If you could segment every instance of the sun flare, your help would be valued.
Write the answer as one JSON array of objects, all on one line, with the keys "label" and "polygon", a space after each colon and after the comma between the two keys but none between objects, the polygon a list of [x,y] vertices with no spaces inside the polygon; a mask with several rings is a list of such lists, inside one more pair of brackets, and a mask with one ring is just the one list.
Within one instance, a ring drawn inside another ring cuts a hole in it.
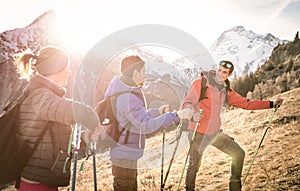
[{"label": "sun flare", "polygon": [[63,14],[58,14],[56,21],[56,25],[57,33],[58,38],[66,48],[73,50],[77,52],[85,52],[89,50],[99,39],[91,32],[91,27],[88,22],[83,19],[85,18],[80,17],[76,17],[67,13]]}]

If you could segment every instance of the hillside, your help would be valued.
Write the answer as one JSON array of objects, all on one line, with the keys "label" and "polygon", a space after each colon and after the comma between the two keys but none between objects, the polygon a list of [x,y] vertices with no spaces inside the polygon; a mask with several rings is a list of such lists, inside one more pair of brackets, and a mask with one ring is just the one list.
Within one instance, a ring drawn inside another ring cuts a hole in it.
[{"label": "hillside", "polygon": [[[286,100],[284,104],[275,115],[274,120],[268,133],[247,180],[244,190],[300,190],[300,161],[299,157],[300,151],[300,108],[299,104],[300,84],[300,57],[299,52],[300,42],[298,37],[292,42],[280,45],[273,50],[272,55],[256,72],[250,74],[246,79],[235,82],[241,87],[248,87],[237,92],[246,94],[251,90],[254,94],[250,97],[258,98],[270,95],[278,95]],[[17,75],[13,64],[12,55],[19,52],[26,47],[30,47],[35,54],[44,45],[54,45],[63,46],[59,39],[55,34],[56,29],[53,23],[55,12],[49,11],[42,15],[25,28],[11,30],[0,34],[0,76],[5,79],[0,84],[1,93],[0,100],[0,115],[6,106],[15,99],[27,82],[17,80]],[[273,110],[255,111],[247,111],[239,109],[227,111],[223,129],[238,141],[246,152],[244,174],[247,169],[263,134]],[[189,67],[181,70],[168,68],[166,72],[156,68],[157,73],[151,74],[151,83],[148,87],[148,92],[163,95],[160,99],[151,94],[147,97],[148,101],[157,99],[162,102],[166,102],[178,106],[178,97],[174,103],[168,101],[170,95],[181,95],[186,91],[182,87],[188,84],[185,80],[198,76],[200,69],[196,67]],[[198,188],[205,191],[216,190],[227,190],[230,162],[229,158],[216,149],[209,149],[204,158],[197,181]],[[141,163],[148,168],[139,170],[138,182],[140,190],[156,190],[160,189],[161,134],[147,140],[147,148],[157,148],[156,152],[152,153],[148,151],[146,156]],[[98,178],[97,182],[99,190],[112,190],[111,164],[106,155],[97,154],[97,173]],[[182,139],[182,149],[180,149],[172,167],[166,187],[170,190],[176,190],[187,151],[186,139]],[[82,172],[78,172],[76,190],[93,190],[92,158],[85,162],[85,168]],[[71,97],[73,82],[80,64],[84,57],[85,53],[74,53],[71,48],[66,50],[70,53],[72,72],[67,97]],[[173,150],[174,144],[170,144],[174,138],[175,131],[166,134],[166,148],[165,167],[166,171],[170,154]],[[98,91],[103,95],[104,87],[102,82],[107,83],[113,71],[108,71],[101,76],[101,83]],[[143,54],[147,60],[158,55],[141,49],[139,53]],[[179,59],[171,65],[182,64]],[[186,73],[187,78],[183,78],[182,71]],[[60,188],[61,191],[70,190],[69,188]],[[86,84],[82,81],[82,91]],[[261,37],[252,41],[261,41]],[[111,66],[111,70],[117,69]],[[82,161],[78,162],[78,168]],[[6,190],[14,190],[12,187]],[[252,43],[250,47],[255,47]]]},{"label": "hillside", "polygon": [[266,97],[278,94],[295,88],[300,87],[300,46],[299,33],[297,32],[293,41],[280,45],[274,48],[271,55],[265,63],[253,73],[247,74],[242,77],[235,78],[232,82],[232,85],[237,92],[242,95],[254,99],[262,99]]},{"label": "hillside", "polygon": [[[284,100],[284,103],[275,114],[270,128],[259,151],[243,189],[245,191],[277,190],[279,191],[288,190],[295,191],[300,189],[300,111],[299,100],[300,88],[297,88],[269,99],[274,99],[281,96]],[[246,153],[243,175],[245,175],[254,154],[272,115],[273,109],[256,111],[250,111],[239,109],[234,109],[225,113],[224,131],[234,138],[242,147]],[[213,147],[204,156],[197,179],[197,185],[198,189],[209,191],[226,191],[229,177],[230,158]],[[138,182],[139,190],[160,190],[160,167],[155,168],[139,170]],[[97,181],[99,190],[112,190],[112,178],[110,166],[110,162],[97,155],[97,173],[98,179]],[[187,150],[186,148],[174,161],[168,180],[166,187],[170,190],[176,190],[185,158]],[[77,179],[76,190],[93,190],[93,182],[92,161],[90,158],[85,164],[85,170],[79,173]],[[161,135],[158,135],[151,139],[147,140],[147,146],[151,147],[154,143],[157,147],[161,147]],[[175,136],[171,133],[166,136],[166,142],[171,139]],[[68,190],[68,188],[60,188],[61,191]],[[164,172],[166,172],[168,163],[166,163]],[[184,178],[181,186],[183,191]]]},{"label": "hillside", "polygon": [[[269,99],[274,99],[281,96],[285,101],[275,114],[271,126],[265,138],[250,172],[243,190],[246,191],[255,191],[268,190],[287,191],[285,190],[295,191],[300,189],[300,110],[299,101],[300,87],[271,98]],[[251,161],[259,143],[268,124],[271,116],[274,110],[249,111],[241,109],[235,109],[225,112],[224,131],[234,138],[242,147],[246,153],[244,164],[243,176],[245,175]],[[224,191],[228,190],[229,169],[230,161],[229,157],[217,150],[211,147],[204,156],[197,179],[197,188],[206,191]],[[112,185],[111,164],[107,156],[98,154],[97,157],[97,178],[98,190],[112,190]],[[139,170],[138,182],[139,190],[160,190],[160,174],[161,170],[159,166]],[[77,173],[76,190],[81,191],[88,191],[93,190],[93,182],[92,159],[90,158],[85,162],[83,171]],[[166,186],[167,190],[176,190],[187,151],[187,146],[175,159]],[[147,147],[154,147],[161,148],[161,140],[162,136],[160,134],[147,140]],[[170,143],[174,138],[174,131],[166,135],[166,143]],[[160,151],[151,155],[160,161]],[[65,191],[71,188],[60,188],[60,191]],[[166,162],[164,171],[165,173],[168,165]],[[78,163],[78,170],[80,165],[83,160]],[[183,191],[184,178],[181,187]],[[12,188],[5,190],[15,190]],[[147,163],[151,164],[152,160]],[[170,152],[174,151],[170,149]]]}]

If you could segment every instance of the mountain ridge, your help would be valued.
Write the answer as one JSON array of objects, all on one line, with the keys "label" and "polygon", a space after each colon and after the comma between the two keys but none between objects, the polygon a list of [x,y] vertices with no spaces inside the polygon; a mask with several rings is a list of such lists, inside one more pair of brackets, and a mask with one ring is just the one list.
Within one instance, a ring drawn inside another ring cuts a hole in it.
[{"label": "mountain ridge", "polygon": [[236,26],[222,33],[209,50],[209,51],[217,63],[221,60],[229,60],[233,62],[235,66],[235,76],[241,76],[248,73],[253,72],[259,67],[264,64],[271,54],[272,50],[279,44],[282,44],[288,42],[285,40],[281,40],[270,33],[263,35],[255,33],[251,30],[247,30],[242,26]]},{"label": "mountain ridge", "polygon": [[[294,86],[282,93],[277,93],[272,98],[269,94],[263,95],[269,99],[274,99],[278,97],[284,98],[284,102],[275,115],[271,128],[255,163],[250,173],[247,183],[243,190],[300,190],[300,165],[299,157],[300,147],[299,100],[300,89]],[[59,40],[53,35],[54,29],[46,29],[53,26],[52,20],[53,12],[49,12],[42,15],[26,27],[13,30],[6,31],[0,34],[0,75],[2,79],[0,86],[1,91],[0,102],[0,111],[15,98],[18,93],[27,82],[17,80],[17,75],[13,64],[12,55],[21,51],[25,47],[29,46],[34,52],[47,45],[60,45]],[[240,109],[234,109],[227,112],[224,124],[224,130],[234,137],[246,151],[245,166],[244,173],[249,164],[258,143],[272,113],[272,109],[268,110],[254,111],[248,111]],[[197,187],[206,190],[215,190],[226,191],[228,186],[230,158],[211,148],[206,155],[203,161],[197,181]],[[277,52],[265,66],[261,66],[257,75],[261,75],[261,81],[266,82],[266,86],[270,86],[267,83],[273,76],[264,75],[264,73],[271,74],[272,70],[280,75],[282,71],[290,70],[290,65],[292,70],[300,68],[298,52],[299,42],[297,41],[294,46],[280,45],[272,51]],[[158,190],[160,186],[159,178],[160,174],[160,169],[140,169],[138,179],[139,189],[148,190]],[[108,190],[112,190],[112,179],[110,162],[103,157],[98,155],[97,169],[98,185],[101,185],[101,189]],[[91,160],[87,160],[85,164],[85,169],[79,173],[77,181],[77,188],[80,190],[93,190],[93,181],[92,164]],[[166,187],[171,190],[176,189],[181,171],[186,152],[181,153],[174,162]],[[152,143],[156,145],[160,144],[161,138],[159,134],[147,141],[149,147]],[[186,68],[184,72],[191,75],[191,78],[196,76],[199,68]],[[71,54],[71,60],[79,65],[81,61],[82,57],[77,57]],[[159,81],[158,77],[166,81],[170,80],[169,75],[163,76],[154,76],[153,78]],[[294,54],[295,58],[291,59],[282,58],[282,56],[290,57],[289,51]],[[273,35],[267,33],[264,38],[273,39]],[[287,77],[280,80],[283,84],[289,82]],[[299,79],[298,73],[294,71],[296,80]],[[70,189],[70,187],[60,188],[61,191]],[[242,32],[243,28],[239,27],[235,30]],[[230,49],[233,53],[237,48],[233,47]],[[170,133],[166,139],[173,135]],[[275,89],[272,85],[270,88]],[[20,34],[23,30],[24,34]]]}]

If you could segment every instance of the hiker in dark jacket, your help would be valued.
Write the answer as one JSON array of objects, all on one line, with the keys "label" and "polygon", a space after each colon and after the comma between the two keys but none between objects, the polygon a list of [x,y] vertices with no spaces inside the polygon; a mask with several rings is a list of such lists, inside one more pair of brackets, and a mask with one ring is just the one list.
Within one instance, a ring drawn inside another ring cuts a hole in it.
[{"label": "hiker in dark jacket", "polygon": [[65,92],[64,88],[67,84],[67,82],[70,71],[69,56],[62,50],[55,47],[45,47],[36,55],[29,53],[24,53],[17,61],[18,69],[21,75],[21,78],[30,80],[27,96],[20,106],[20,111],[18,120],[19,132],[19,136],[26,141],[29,146],[33,147],[42,130],[48,128],[38,147],[34,152],[33,155],[23,170],[20,184],[19,191],[57,191],[59,186],[65,186],[69,185],[70,179],[70,160],[64,165],[68,156],[67,152],[68,144],[71,133],[71,124],[78,122],[82,124],[91,131],[97,127],[99,122],[97,116],[91,107],[64,97]]},{"label": "hiker in dark jacket", "polygon": [[114,78],[110,83],[105,95],[106,98],[124,91],[134,92],[138,93],[139,96],[129,93],[120,94],[116,99],[116,117],[119,123],[119,130],[120,130],[129,123],[128,141],[125,141],[127,132],[126,129],[122,134],[117,145],[110,150],[110,155],[112,163],[112,173],[114,177],[113,187],[115,191],[125,190],[123,191],[133,191],[138,190],[137,185],[137,160],[142,157],[144,151],[146,135],[162,129],[174,123],[178,123],[180,119],[190,119],[193,115],[194,112],[190,109],[186,109],[176,112],[168,112],[161,114],[158,109],[147,109],[147,105],[141,87],[146,79],[145,66],[145,62],[138,56],[128,56],[121,60],[121,69],[122,75]]},{"label": "hiker in dark jacket", "polygon": [[[196,111],[202,108],[203,112],[202,114],[195,114],[193,118],[189,123],[188,129],[190,130],[189,134],[190,140],[194,131],[197,127],[195,138],[191,146],[191,151],[189,154],[189,164],[186,175],[186,190],[194,190],[195,188],[196,175],[200,167],[202,156],[208,145],[211,145],[232,157],[230,182],[229,183],[229,191],[241,191],[241,177],[245,152],[233,139],[222,131],[220,114],[225,100],[226,99],[227,104],[249,110],[267,109],[275,107],[275,105],[281,105],[283,101],[280,97],[274,101],[266,100],[249,100],[236,93],[233,89],[230,88],[230,84],[228,78],[232,73],[234,69],[234,65],[229,61],[221,61],[218,66],[218,71],[210,71],[207,76],[203,76],[194,81],[183,102],[182,108],[191,107]],[[199,100],[201,92],[201,86],[203,78],[206,78],[207,82],[207,88],[205,93],[206,99]]]}]

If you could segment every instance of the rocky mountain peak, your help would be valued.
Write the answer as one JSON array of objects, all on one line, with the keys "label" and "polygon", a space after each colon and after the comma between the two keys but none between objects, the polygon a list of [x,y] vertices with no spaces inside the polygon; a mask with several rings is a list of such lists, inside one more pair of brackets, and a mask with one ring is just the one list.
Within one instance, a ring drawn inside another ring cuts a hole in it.
[{"label": "rocky mountain peak", "polygon": [[250,30],[246,30],[243,26],[236,26],[222,33],[209,50],[216,62],[220,60],[230,60],[236,65],[235,75],[240,76],[247,73],[253,72],[260,66],[264,64],[271,54],[272,50],[279,44],[286,42],[280,39],[269,33],[262,35],[254,32]]}]

